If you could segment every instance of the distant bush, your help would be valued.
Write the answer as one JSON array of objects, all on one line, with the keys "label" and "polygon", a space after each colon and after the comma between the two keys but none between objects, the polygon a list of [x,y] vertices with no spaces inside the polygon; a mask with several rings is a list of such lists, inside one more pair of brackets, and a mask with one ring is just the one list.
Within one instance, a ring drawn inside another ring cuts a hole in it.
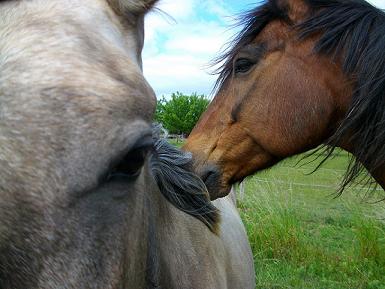
[{"label": "distant bush", "polygon": [[156,117],[156,121],[162,123],[165,128],[171,133],[189,135],[202,114],[206,110],[210,100],[204,95],[199,95],[195,93],[191,95],[185,95],[179,92],[177,92],[172,94],[170,100],[163,97],[157,102]]}]

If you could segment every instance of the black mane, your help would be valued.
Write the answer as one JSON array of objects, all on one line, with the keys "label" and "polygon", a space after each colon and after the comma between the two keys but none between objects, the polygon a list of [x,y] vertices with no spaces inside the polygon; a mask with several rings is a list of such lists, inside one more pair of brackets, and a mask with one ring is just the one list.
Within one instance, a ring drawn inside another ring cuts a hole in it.
[{"label": "black mane", "polygon": [[169,202],[182,211],[200,220],[213,232],[217,234],[219,219],[218,209],[211,203],[207,189],[204,183],[192,170],[192,154],[180,150],[168,143],[167,140],[159,136],[159,127],[154,127],[154,150],[151,157],[151,169],[161,193]]},{"label": "black mane", "polygon": [[327,55],[333,58],[342,57],[343,69],[354,84],[354,91],[349,109],[343,121],[334,134],[327,142],[329,146],[327,157],[331,155],[335,147],[343,140],[354,144],[352,152],[355,157],[350,163],[341,186],[340,192],[349,184],[358,177],[365,167],[371,173],[385,165],[385,27],[385,13],[364,1],[353,0],[345,1],[307,0],[315,11],[314,15],[299,26],[301,39],[318,32],[324,32],[315,47],[315,52]]},{"label": "black mane", "polygon": [[[315,52],[329,56],[334,60],[342,60],[343,69],[349,79],[354,85],[354,91],[350,107],[344,119],[336,131],[327,141],[327,154],[326,158],[330,157],[334,149],[343,140],[354,144],[352,152],[356,158],[351,161],[342,183],[340,192],[361,174],[365,167],[371,174],[385,165],[385,13],[362,0],[305,0],[311,9],[310,17],[298,25],[293,25],[293,29],[297,29],[300,40],[316,34],[322,35],[314,48]],[[217,87],[221,86],[226,79],[232,75],[232,62],[239,49],[252,41],[271,20],[280,19],[289,22],[286,11],[277,7],[277,0],[271,0],[253,10],[246,12],[241,18],[242,31],[233,41],[227,52],[216,60],[216,63],[224,62],[219,71],[219,77]]]},{"label": "black mane", "polygon": [[223,54],[213,60],[213,65],[220,65],[217,71],[216,71],[219,76],[214,88],[216,90],[221,88],[226,79],[232,76],[233,70],[233,60],[240,50],[242,48],[253,40],[265,27],[270,21],[277,19],[282,19],[286,21],[289,21],[286,10],[282,10],[278,5],[276,1],[266,1],[264,4],[253,9],[241,14],[237,17],[239,22],[233,27],[242,27],[241,32],[234,37]]}]

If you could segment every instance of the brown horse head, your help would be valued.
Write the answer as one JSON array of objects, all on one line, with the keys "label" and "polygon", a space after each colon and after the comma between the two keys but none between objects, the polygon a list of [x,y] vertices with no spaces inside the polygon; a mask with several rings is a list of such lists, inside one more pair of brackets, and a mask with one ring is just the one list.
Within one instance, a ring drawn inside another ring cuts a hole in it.
[{"label": "brown horse head", "polygon": [[218,84],[218,91],[213,101],[192,132],[184,148],[194,153],[197,170],[206,181],[213,199],[227,194],[232,184],[259,170],[269,167],[285,158],[314,148],[321,144],[329,144],[332,148],[339,146],[352,152],[357,158],[357,162],[352,165],[343,184],[349,183],[359,172],[363,163],[374,175],[384,163],[385,148],[385,137],[379,128],[384,128],[384,100],[385,43],[383,39],[385,14],[364,1],[320,0],[271,0],[248,12],[240,19],[244,27],[227,52],[218,60],[222,63]]}]

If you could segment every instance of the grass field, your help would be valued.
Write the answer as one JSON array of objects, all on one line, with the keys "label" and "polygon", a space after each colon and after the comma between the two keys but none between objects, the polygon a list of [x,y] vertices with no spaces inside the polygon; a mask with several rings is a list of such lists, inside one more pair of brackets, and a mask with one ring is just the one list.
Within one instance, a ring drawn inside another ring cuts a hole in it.
[{"label": "grass field", "polygon": [[[287,289],[291,288],[316,289],[385,289],[385,202],[372,203],[385,196],[382,188],[368,195],[368,190],[364,187],[357,186],[346,190],[338,199],[335,194],[348,162],[348,153],[338,152],[333,158],[328,160],[319,170],[309,175],[321,160],[308,164],[309,158],[299,162],[302,156],[292,158],[284,161],[270,169],[259,173],[245,181],[245,194],[239,202],[239,208],[247,231],[254,255],[257,284],[257,289]],[[181,147],[181,143],[173,143]]]},{"label": "grass field", "polygon": [[299,157],[287,160],[270,169],[246,180],[244,197],[238,204],[248,233],[254,256],[256,270],[257,288],[302,288],[315,289],[350,288],[385,289],[385,202],[373,204],[373,201],[378,200],[383,191],[379,190],[369,197],[365,188],[357,186],[346,190],[341,197],[334,198],[348,160],[347,153],[339,153],[315,173],[308,175],[318,162],[307,164],[305,160],[298,164]]}]

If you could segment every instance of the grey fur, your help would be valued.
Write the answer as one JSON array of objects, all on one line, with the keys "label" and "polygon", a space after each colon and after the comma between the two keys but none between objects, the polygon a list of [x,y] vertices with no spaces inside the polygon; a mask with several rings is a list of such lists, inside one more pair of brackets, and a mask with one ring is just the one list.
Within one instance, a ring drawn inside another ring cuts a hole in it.
[{"label": "grey fur", "polygon": [[[151,161],[148,154],[140,164],[138,173],[131,178],[123,176],[106,179],[117,163],[123,162],[133,149],[152,135],[151,125],[157,100],[152,89],[143,77],[141,66],[144,15],[153,1],[118,1],[124,4],[120,13],[105,0],[9,0],[0,3],[0,289],[142,289],[147,288],[182,289],[251,289],[254,281],[251,251],[241,222],[233,204],[225,200],[222,207],[224,221],[216,236],[202,222],[178,209],[164,198],[179,193],[178,198],[170,197],[181,209],[195,213],[196,198],[203,200],[205,192],[201,186],[192,184],[194,176],[185,173],[188,158],[182,157],[180,164],[172,154],[171,159],[165,155],[175,153],[161,146],[157,149],[167,154]],[[153,175],[168,189],[161,194]],[[191,199],[185,197],[194,187],[199,189]],[[185,180],[187,175],[190,180],[187,187],[177,182]],[[176,172],[159,173],[167,168]],[[131,4],[144,4],[131,8]]]}]

